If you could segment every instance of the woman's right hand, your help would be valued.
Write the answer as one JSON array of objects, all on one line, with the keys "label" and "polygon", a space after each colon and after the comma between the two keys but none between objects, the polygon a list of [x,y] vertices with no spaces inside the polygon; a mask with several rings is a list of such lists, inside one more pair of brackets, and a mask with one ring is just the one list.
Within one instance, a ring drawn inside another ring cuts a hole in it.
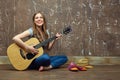
[{"label": "woman's right hand", "polygon": [[40,51],[36,49],[32,46],[27,46],[26,49],[26,51],[32,53],[32,54],[36,54]]}]

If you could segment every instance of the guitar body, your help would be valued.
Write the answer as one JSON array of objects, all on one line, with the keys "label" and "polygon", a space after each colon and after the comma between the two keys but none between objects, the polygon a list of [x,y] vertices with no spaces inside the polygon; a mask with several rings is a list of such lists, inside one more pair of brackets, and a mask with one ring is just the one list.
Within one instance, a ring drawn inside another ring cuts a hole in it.
[{"label": "guitar body", "polygon": [[[38,48],[39,52],[38,54],[34,55],[30,53],[25,52],[24,50],[14,43],[10,45],[7,50],[7,54],[10,61],[14,68],[18,70],[23,70],[27,69],[33,60],[38,57],[42,55],[43,53],[43,48],[42,47]],[[33,38],[32,38],[25,42],[27,45],[32,45],[32,46],[36,45],[40,43],[38,40],[39,39]]]}]

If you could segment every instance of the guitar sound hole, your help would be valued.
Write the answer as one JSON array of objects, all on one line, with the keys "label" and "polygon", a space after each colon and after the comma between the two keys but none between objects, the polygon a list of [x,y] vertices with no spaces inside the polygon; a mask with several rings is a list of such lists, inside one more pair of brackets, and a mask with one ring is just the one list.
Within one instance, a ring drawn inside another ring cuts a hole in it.
[{"label": "guitar sound hole", "polygon": [[32,59],[35,55],[36,54],[29,53],[26,55],[27,59]]}]

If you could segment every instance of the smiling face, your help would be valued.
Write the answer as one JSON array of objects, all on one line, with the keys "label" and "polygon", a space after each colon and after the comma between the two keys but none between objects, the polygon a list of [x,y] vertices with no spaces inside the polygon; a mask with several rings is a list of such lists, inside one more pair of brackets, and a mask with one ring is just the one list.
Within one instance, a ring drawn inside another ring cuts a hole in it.
[{"label": "smiling face", "polygon": [[34,17],[34,22],[36,26],[42,26],[44,23],[44,18],[42,14],[41,13],[37,13]]},{"label": "smiling face", "polygon": [[[38,12],[34,14],[33,17],[33,24],[34,26],[33,27],[34,33],[36,36],[40,41],[44,40],[44,38],[43,39],[40,37],[41,35],[40,31],[42,31],[42,36],[45,37],[47,40],[48,36],[48,35],[46,31],[47,28],[46,23],[45,16],[40,12]],[[40,34],[39,35],[39,33],[40,33]]]}]

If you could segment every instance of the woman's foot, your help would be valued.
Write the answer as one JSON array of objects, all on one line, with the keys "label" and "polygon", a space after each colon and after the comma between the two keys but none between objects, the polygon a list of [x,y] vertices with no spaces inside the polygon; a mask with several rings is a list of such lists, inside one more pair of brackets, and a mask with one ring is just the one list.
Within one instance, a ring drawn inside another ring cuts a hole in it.
[{"label": "woman's foot", "polygon": [[44,69],[43,65],[42,67],[41,65],[39,68],[39,71],[43,71]]},{"label": "woman's foot", "polygon": [[41,66],[39,67],[39,71],[44,71],[52,69],[52,66],[51,65],[47,67]]}]

